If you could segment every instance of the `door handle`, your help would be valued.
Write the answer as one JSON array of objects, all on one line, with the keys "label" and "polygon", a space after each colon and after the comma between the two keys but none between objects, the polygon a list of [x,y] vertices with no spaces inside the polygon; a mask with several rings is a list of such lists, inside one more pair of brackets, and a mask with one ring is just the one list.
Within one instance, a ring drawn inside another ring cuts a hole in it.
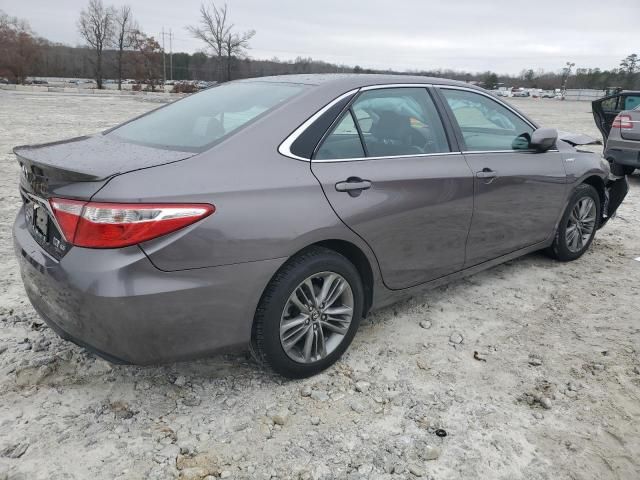
[{"label": "door handle", "polygon": [[482,171],[476,172],[476,178],[489,179],[493,179],[498,177],[498,173],[488,168],[484,168]]},{"label": "door handle", "polygon": [[364,180],[358,177],[350,177],[345,181],[339,182],[335,184],[336,191],[349,193],[350,196],[355,197],[359,196],[362,192],[364,190],[371,188],[372,184],[370,180]]}]

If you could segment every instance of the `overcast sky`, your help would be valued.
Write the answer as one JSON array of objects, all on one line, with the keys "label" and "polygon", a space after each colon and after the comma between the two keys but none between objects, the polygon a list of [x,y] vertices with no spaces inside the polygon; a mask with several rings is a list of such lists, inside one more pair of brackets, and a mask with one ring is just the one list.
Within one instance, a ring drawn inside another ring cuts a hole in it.
[{"label": "overcast sky", "polygon": [[[620,59],[633,52],[640,53],[640,0],[540,0],[536,1],[446,0],[321,0],[312,2],[301,0],[228,0],[231,19],[239,30],[256,29],[249,55],[254,58],[292,59],[301,56],[355,66],[403,70],[447,68],[472,71],[492,70],[502,73],[517,73],[526,68],[558,70],[569,60],[581,67],[611,68],[618,66]],[[184,26],[197,23],[200,0],[106,0],[104,4],[129,4],[144,31],[158,38],[163,27],[174,33],[173,50],[192,52],[203,49],[203,45],[189,36]],[[0,8],[10,15],[27,19],[38,34],[52,41],[75,45],[81,43],[76,26],[77,17],[87,0],[0,0]],[[164,45],[169,51],[168,36]]]}]

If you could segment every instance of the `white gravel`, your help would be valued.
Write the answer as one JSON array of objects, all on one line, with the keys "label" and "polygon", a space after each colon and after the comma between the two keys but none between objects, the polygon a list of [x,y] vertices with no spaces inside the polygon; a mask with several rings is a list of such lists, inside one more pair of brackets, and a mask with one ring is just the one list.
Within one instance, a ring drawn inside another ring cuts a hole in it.
[{"label": "white gravel", "polygon": [[[640,191],[638,179],[632,179],[631,191],[618,216],[598,234],[590,252],[574,263],[560,264],[536,253],[377,312],[363,323],[349,352],[333,369],[306,381],[285,381],[261,370],[244,356],[224,356],[197,362],[145,368],[111,365],[62,340],[41,323],[26,299],[12,251],[11,225],[18,206],[18,169],[10,149],[15,145],[48,141],[97,131],[156,106],[134,98],[0,92],[0,420],[0,479],[46,479],[285,478],[297,479],[346,478],[513,479],[640,479],[640,321],[637,304],[640,281],[640,219]],[[597,135],[588,104],[519,98],[516,104],[546,125]]]}]

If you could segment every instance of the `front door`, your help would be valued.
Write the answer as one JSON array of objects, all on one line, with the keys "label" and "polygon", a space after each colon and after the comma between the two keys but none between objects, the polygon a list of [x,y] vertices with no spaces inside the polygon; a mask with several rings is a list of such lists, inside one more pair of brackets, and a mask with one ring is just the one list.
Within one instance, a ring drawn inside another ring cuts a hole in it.
[{"label": "front door", "polygon": [[473,209],[473,176],[462,154],[451,151],[450,144],[435,106],[426,88],[412,87],[381,88],[363,91],[318,148],[312,161],[312,171],[319,180],[330,203],[343,222],[368,243],[377,257],[385,284],[391,289],[401,289],[425,282],[461,269],[464,263],[465,247]]},{"label": "front door", "polygon": [[566,194],[566,176],[562,154],[553,149],[544,153],[536,153],[529,149],[529,143],[534,127],[514,111],[489,96],[474,91],[441,87],[440,91],[459,129],[466,159],[475,175],[475,207],[467,246],[465,267],[469,267],[535,244],[550,238],[563,207]]}]

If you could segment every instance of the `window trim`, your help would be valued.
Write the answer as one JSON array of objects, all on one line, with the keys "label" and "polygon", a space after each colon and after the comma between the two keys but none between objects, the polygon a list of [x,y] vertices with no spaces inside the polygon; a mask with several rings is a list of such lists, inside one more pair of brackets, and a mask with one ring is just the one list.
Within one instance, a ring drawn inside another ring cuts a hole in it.
[{"label": "window trim", "polygon": [[[382,84],[365,86],[352,90],[337,98],[324,107],[305,122],[280,144],[277,151],[282,155],[299,160],[322,163],[354,161],[378,160],[382,159],[405,158],[427,157],[449,155],[461,155],[462,153],[454,138],[451,138],[451,133],[436,98],[432,98],[429,88],[435,86],[430,83],[399,83],[395,84]],[[346,111],[350,110],[354,102],[358,97],[360,92],[383,89],[393,89],[397,88],[422,88],[433,102],[444,130],[447,136],[447,140],[452,150],[448,152],[403,155],[383,156],[371,156],[337,159],[317,159],[313,158],[309,159],[297,156],[290,151],[290,147],[300,134],[319,117],[336,103],[343,99],[348,95],[354,96],[336,118],[331,126],[318,143],[317,149],[334,128],[336,122],[340,120]]]},{"label": "window trim", "polygon": [[[440,156],[445,155],[462,154],[457,144],[453,145],[448,127],[442,115],[441,109],[436,99],[431,93],[429,88],[433,84],[395,84],[373,85],[362,87],[345,108],[338,116],[331,127],[321,139],[316,148],[318,150],[328,135],[330,135],[334,126],[344,115],[346,111],[351,111],[359,134],[365,157],[358,157],[338,159],[319,159],[311,158],[311,162],[326,163],[334,162],[355,161],[375,160]],[[391,89],[397,89],[399,88],[421,88],[427,96],[432,102],[443,128],[450,150],[447,152],[442,152],[419,154],[396,155],[380,156],[367,156],[368,152],[367,147],[355,114],[352,109],[353,105],[358,99],[361,93],[374,90]],[[314,157],[316,152],[314,150]]]},{"label": "window trim", "polygon": [[[397,83],[393,84],[381,84],[365,86],[353,89],[341,95],[326,105],[293,131],[278,147],[278,152],[287,157],[302,161],[323,163],[357,161],[375,160],[399,158],[409,158],[474,154],[519,153],[537,153],[533,150],[502,150],[482,151],[464,150],[459,135],[459,127],[455,118],[451,118],[452,113],[440,90],[447,89],[469,91],[486,97],[504,107],[518,117],[535,130],[540,127],[532,121],[509,105],[487,92],[474,88],[445,84],[421,83]],[[332,124],[322,137],[316,148],[321,144],[334,127],[336,122],[341,119],[345,111],[349,110],[361,92],[388,88],[424,88],[429,96],[431,88],[440,94],[440,99],[432,98],[438,112],[452,150],[447,152],[376,157],[361,157],[337,159],[322,159],[306,158],[295,155],[290,151],[290,147],[295,141],[310,125],[335,104],[347,97],[352,95],[351,100],[338,115]],[[559,150],[553,149],[546,152],[558,152]],[[453,134],[453,138],[449,137]]]},{"label": "window trim", "polygon": [[[360,88],[355,88],[339,96],[320,109],[292,132],[278,147],[278,152],[284,156],[298,160],[309,162],[312,160],[311,159],[298,156],[291,151],[291,147],[293,144],[302,133],[333,106],[346,98],[359,92]],[[344,110],[337,115],[336,119],[341,117],[344,111]],[[333,122],[329,129],[330,131],[334,126]],[[350,106],[351,102],[348,103],[347,108]]]}]

